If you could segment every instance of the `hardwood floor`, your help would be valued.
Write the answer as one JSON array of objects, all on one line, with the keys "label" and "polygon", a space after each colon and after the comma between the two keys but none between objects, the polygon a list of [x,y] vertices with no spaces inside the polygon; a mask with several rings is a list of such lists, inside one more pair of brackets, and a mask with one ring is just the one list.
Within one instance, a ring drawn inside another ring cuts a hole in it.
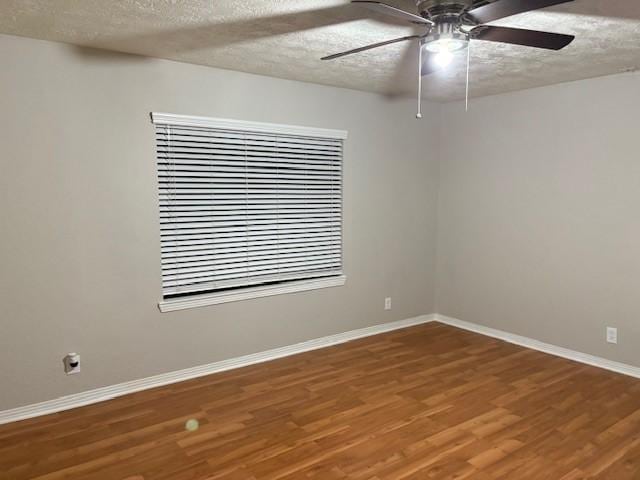
[{"label": "hardwood floor", "polygon": [[0,479],[164,480],[341,479],[438,479],[512,479],[517,480],[640,479],[640,381],[436,323],[431,323],[127,396],[103,403],[0,427]]}]

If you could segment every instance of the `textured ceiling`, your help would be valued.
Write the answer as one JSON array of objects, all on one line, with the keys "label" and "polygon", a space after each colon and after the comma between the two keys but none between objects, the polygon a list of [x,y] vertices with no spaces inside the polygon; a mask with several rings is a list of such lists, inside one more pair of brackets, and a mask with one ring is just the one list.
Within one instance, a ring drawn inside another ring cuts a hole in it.
[{"label": "textured ceiling", "polygon": [[[0,5],[0,32],[169,59],[278,77],[396,95],[415,91],[417,48],[412,44],[397,44],[329,62],[319,60],[325,55],[419,31],[342,0],[120,0],[1,0]],[[565,5],[509,17],[494,24],[574,34],[578,37],[570,46],[559,52],[478,41],[472,43],[471,70],[471,96],[481,96],[633,70],[640,68],[640,0],[577,0]],[[464,52],[445,70],[425,78],[425,97],[437,100],[449,100],[463,98],[466,56]],[[391,4],[415,12],[412,0],[390,0]]]}]

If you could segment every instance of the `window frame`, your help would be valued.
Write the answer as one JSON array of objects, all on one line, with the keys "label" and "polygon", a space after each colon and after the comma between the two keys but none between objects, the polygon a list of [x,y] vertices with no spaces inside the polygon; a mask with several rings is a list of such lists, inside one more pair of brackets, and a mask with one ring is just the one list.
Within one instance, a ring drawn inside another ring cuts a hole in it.
[{"label": "window frame", "polygon": [[[166,312],[276,295],[340,286],[346,284],[346,277],[344,270],[344,197],[341,196],[341,239],[342,273],[330,276],[295,280],[285,280],[269,285],[252,285],[214,292],[198,293],[172,298],[164,298],[157,304],[161,312]],[[183,127],[198,127],[222,129],[256,133],[290,135],[346,140],[349,132],[342,130],[328,129],[238,120],[151,112],[151,122],[154,126],[161,125]],[[341,163],[341,189],[344,190],[344,150],[343,148]]]}]

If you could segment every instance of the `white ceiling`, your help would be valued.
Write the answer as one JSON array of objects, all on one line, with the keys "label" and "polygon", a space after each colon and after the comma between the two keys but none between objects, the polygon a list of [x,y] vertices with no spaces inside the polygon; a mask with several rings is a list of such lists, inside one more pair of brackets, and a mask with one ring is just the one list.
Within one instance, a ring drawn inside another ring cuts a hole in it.
[{"label": "white ceiling", "polygon": [[[395,95],[414,91],[416,82],[416,47],[411,44],[397,44],[329,62],[319,60],[321,56],[412,33],[413,29],[342,0],[117,0],[1,0],[0,5],[0,32],[145,55],[278,77]],[[640,67],[640,0],[577,0],[569,4],[510,17],[494,24],[535,29],[576,35],[577,39],[566,49],[556,52],[479,41],[473,42],[471,62],[471,95],[481,96],[633,70]],[[425,78],[425,96],[438,101],[463,98],[466,55],[462,54],[446,70]],[[389,0],[391,4],[412,11],[416,8],[411,0]]]}]

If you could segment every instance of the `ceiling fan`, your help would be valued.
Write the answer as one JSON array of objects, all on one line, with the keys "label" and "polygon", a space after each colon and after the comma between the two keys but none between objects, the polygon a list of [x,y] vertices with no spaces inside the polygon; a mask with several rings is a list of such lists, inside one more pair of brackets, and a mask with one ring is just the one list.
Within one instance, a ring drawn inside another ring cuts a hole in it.
[{"label": "ceiling fan", "polygon": [[[559,50],[567,46],[574,40],[575,36],[548,32],[489,25],[487,23],[516,14],[569,2],[574,0],[499,0],[491,2],[484,0],[416,0],[418,15],[378,1],[360,0],[352,0],[352,4],[363,6],[380,13],[402,19],[425,29],[423,33],[406,36],[368,45],[343,52],[323,57],[322,60],[331,60],[396,43],[408,41],[418,41],[419,51],[418,79],[418,102],[421,95],[421,77],[434,72],[450,63],[454,52],[469,48],[470,40],[479,40],[520,45],[551,50]],[[467,63],[467,98],[468,96],[468,61]],[[417,118],[421,117],[419,106]]]}]

